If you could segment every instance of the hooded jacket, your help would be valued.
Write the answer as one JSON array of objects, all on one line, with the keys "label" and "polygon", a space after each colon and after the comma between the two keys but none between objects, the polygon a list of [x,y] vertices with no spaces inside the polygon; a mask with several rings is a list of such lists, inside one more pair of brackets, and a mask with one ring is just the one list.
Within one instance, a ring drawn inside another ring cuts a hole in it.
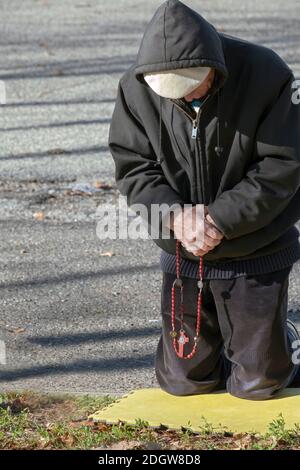
[{"label": "hooded jacket", "polygon": [[[300,234],[295,224],[300,218],[300,107],[292,99],[295,81],[293,72],[278,54],[266,47],[220,32],[199,14],[178,0],[167,0],[158,8],[145,30],[135,62],[121,77],[118,84],[117,96],[109,132],[108,145],[115,163],[115,178],[118,189],[127,199],[128,205],[143,203],[151,213],[151,204],[206,204],[211,217],[224,235],[219,245],[204,255],[204,260],[213,263],[218,260],[242,260],[273,253],[296,242]],[[144,80],[143,73],[196,66],[200,65],[214,67],[216,72],[214,82],[197,115],[183,99],[162,98],[153,91]],[[169,253],[175,254],[176,239],[163,239],[160,232],[160,237],[153,240],[158,246]],[[182,257],[195,261],[200,259],[181,247]]]}]

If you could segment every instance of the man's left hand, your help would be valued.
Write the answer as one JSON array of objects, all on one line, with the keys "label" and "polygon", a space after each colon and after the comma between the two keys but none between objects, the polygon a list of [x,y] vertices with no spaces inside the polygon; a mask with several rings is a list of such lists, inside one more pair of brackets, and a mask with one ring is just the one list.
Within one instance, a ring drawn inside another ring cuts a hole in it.
[{"label": "man's left hand", "polygon": [[[207,206],[204,206],[204,216],[206,221],[211,225],[224,237],[224,235],[221,231],[217,226],[212,218],[208,212]],[[202,256],[204,255],[213,249],[213,248],[208,249],[210,250],[200,250],[193,252],[192,253],[196,256]]]}]

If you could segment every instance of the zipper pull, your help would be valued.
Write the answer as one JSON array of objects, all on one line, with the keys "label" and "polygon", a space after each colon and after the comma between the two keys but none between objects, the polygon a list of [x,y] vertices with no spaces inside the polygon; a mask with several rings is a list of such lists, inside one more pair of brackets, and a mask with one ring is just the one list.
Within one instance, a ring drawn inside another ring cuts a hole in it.
[{"label": "zipper pull", "polygon": [[191,137],[192,139],[196,139],[197,135],[198,128],[196,123],[196,119],[194,120],[193,121],[193,125]]}]

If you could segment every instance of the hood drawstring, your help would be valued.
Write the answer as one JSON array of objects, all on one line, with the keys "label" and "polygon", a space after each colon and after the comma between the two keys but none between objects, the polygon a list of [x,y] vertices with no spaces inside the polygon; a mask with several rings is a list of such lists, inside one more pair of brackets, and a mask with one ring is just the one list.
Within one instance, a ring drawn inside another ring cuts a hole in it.
[{"label": "hood drawstring", "polygon": [[220,146],[220,95],[220,89],[218,89],[217,93],[217,97],[218,101],[217,102],[217,145],[214,150],[215,150],[215,153],[220,157],[223,152],[224,148]]},{"label": "hood drawstring", "polygon": [[159,155],[158,159],[159,165],[162,161],[161,154],[162,134],[162,103],[161,96],[159,96],[159,132]]}]

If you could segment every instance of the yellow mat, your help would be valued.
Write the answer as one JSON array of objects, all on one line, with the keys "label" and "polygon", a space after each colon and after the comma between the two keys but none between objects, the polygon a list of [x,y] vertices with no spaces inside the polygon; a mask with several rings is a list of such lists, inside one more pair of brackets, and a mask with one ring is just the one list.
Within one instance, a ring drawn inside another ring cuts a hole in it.
[{"label": "yellow mat", "polygon": [[290,388],[280,391],[276,398],[260,401],[247,400],[234,397],[227,393],[221,392],[210,394],[183,396],[177,396],[170,394],[159,388],[142,388],[130,392],[91,416],[95,422],[103,422],[109,424],[116,424],[120,421],[132,425],[137,425],[136,420],[147,421],[150,428],[157,428],[162,425],[170,429],[180,430],[189,428],[195,432],[201,432],[208,425],[212,425],[215,430],[225,430],[235,432],[266,432],[270,423],[282,414],[286,429],[292,429],[296,423],[300,424],[300,388]]}]

